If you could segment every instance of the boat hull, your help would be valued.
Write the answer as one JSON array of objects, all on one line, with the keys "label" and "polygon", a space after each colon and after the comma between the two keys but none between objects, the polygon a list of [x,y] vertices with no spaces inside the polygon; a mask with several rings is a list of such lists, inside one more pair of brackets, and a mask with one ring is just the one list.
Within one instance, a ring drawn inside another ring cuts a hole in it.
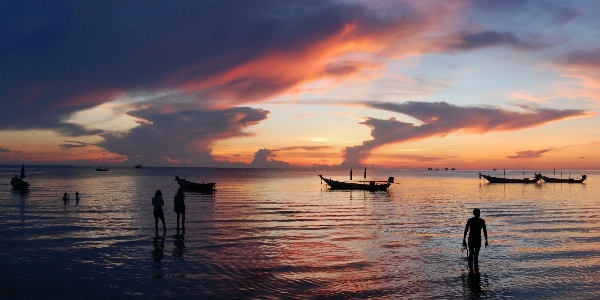
[{"label": "boat hull", "polygon": [[392,182],[388,182],[383,184],[377,184],[374,180],[367,183],[354,183],[342,182],[325,178],[320,175],[318,176],[333,190],[355,190],[378,191],[387,191]]},{"label": "boat hull", "polygon": [[182,189],[187,192],[209,193],[212,193],[217,190],[215,188],[216,183],[196,183],[182,179],[177,176],[175,176],[177,182]]},{"label": "boat hull", "polygon": [[479,173],[480,177],[482,177],[486,179],[489,183],[522,183],[526,184],[533,183],[537,183],[541,179],[541,175],[537,174],[536,173],[536,177],[532,179],[528,178],[519,179],[511,178],[505,178],[495,177],[487,175],[482,175],[484,174]]},{"label": "boat hull", "polygon": [[542,176],[542,180],[547,183],[583,183],[587,178],[586,174],[581,177],[583,178],[578,179],[570,178],[566,179],[558,178],[552,178],[544,176]]},{"label": "boat hull", "polygon": [[30,185],[30,184],[20,179],[12,179],[11,182],[12,189],[17,190],[28,190]]}]

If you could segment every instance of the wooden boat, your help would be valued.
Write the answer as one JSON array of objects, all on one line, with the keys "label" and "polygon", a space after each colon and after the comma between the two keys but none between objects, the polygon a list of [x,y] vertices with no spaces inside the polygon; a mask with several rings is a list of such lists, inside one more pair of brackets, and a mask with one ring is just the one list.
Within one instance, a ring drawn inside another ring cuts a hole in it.
[{"label": "wooden boat", "polygon": [[527,178],[518,179],[512,178],[505,178],[495,177],[487,175],[482,175],[483,174],[479,173],[480,180],[482,176],[484,178],[490,183],[537,183],[542,177],[542,175],[536,173],[534,178],[533,179]]},{"label": "wooden boat", "polygon": [[192,192],[207,193],[211,193],[217,190],[213,187],[215,187],[215,183],[197,183],[189,181],[188,180],[179,178],[179,176],[175,176],[175,179],[181,188],[185,191]]},{"label": "wooden boat", "polygon": [[359,183],[355,182],[343,182],[325,178],[321,175],[317,175],[328,185],[329,185],[330,189],[345,190],[356,190],[379,191],[386,191],[393,182],[395,177],[389,177],[388,181],[359,181]]},{"label": "wooden boat", "polygon": [[24,181],[25,180],[22,179],[26,177],[24,168],[24,164],[22,164],[21,172],[20,176],[15,175],[11,180],[10,185],[11,183],[12,188],[16,190],[22,190],[20,191],[28,190],[30,185],[29,183]]},{"label": "wooden boat", "polygon": [[110,170],[106,167],[102,168],[100,167],[98,167],[97,166],[96,171],[108,171]]},{"label": "wooden boat", "polygon": [[582,177],[578,179],[572,178],[562,179],[564,178],[554,178],[543,176],[541,176],[541,178],[544,182],[551,183],[583,183],[587,178],[587,176],[586,175],[582,175]]},{"label": "wooden boat", "polygon": [[139,169],[143,168],[142,167],[142,165],[138,164],[139,165],[135,165],[134,168]]}]

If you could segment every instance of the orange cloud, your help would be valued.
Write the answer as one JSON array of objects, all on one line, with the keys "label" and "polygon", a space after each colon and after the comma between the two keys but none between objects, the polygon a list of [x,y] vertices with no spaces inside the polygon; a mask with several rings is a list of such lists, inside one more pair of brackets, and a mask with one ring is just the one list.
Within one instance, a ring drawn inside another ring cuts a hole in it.
[{"label": "orange cloud", "polygon": [[[446,39],[440,31],[448,30],[449,15],[460,14],[460,5],[443,4],[432,7],[426,5],[421,7],[402,4],[394,8],[401,16],[385,16],[386,23],[376,23],[377,16],[372,19],[356,20],[347,23],[335,34],[322,38],[291,51],[270,51],[259,57],[224,72],[210,76],[197,76],[177,85],[187,93],[201,92],[214,100],[212,104],[230,105],[267,100],[275,95],[296,90],[302,86],[320,80],[342,78],[346,81],[358,78],[374,78],[366,75],[371,71],[386,68],[380,61],[379,56],[401,56],[414,55],[429,51],[442,50],[452,46],[447,46],[448,42],[439,42]],[[170,80],[185,78],[196,72],[200,66],[178,72],[169,76]],[[367,54],[359,58],[350,56],[357,53]],[[446,18],[439,18],[439,14],[443,14]]]}]

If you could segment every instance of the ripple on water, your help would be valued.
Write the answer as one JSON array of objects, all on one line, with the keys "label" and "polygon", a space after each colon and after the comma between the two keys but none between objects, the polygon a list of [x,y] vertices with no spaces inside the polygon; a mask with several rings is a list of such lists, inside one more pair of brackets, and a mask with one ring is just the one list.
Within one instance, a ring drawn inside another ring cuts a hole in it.
[{"label": "ripple on water", "polygon": [[[460,298],[567,298],[571,295],[590,299],[599,297],[600,239],[598,188],[590,181],[588,185],[491,185],[479,182],[476,172],[453,176],[424,177],[372,172],[377,177],[397,176],[389,193],[330,191],[320,185],[318,177],[306,171],[182,169],[154,169],[142,170],[111,170],[110,174],[89,174],[79,169],[49,175],[26,195],[0,191],[0,229],[3,245],[0,249],[1,281],[12,283],[15,293],[25,298],[38,298],[48,294],[50,298],[107,298],[119,295],[129,298],[245,298],[276,299],[339,298],[346,299],[393,298],[412,299],[435,298],[451,299]],[[488,226],[490,246],[480,251],[480,276],[470,276],[461,243],[465,223],[474,207],[480,208]],[[176,217],[172,210],[173,173],[192,180],[217,182],[217,193],[211,195],[187,194],[186,231],[175,231]],[[155,189],[163,189],[168,233],[155,237],[150,201]],[[76,189],[83,195],[80,203],[64,205],[59,197],[66,191],[73,194]]]}]

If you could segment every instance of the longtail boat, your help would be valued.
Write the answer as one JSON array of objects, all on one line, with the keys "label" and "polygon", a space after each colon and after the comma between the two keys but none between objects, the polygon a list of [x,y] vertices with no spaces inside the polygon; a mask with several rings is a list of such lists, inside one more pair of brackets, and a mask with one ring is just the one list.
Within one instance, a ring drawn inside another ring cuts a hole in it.
[{"label": "longtail boat", "polygon": [[179,176],[175,176],[175,179],[181,188],[185,191],[189,192],[210,193],[216,191],[215,186],[216,183],[197,183],[189,181],[188,180],[179,178]]},{"label": "longtail boat", "polygon": [[26,177],[24,168],[24,164],[22,164],[20,176],[15,175],[11,180],[10,185],[11,183],[12,188],[16,190],[22,190],[20,191],[28,190],[30,185],[29,183],[24,181],[25,180],[22,179]]},{"label": "longtail boat", "polygon": [[542,177],[542,175],[540,174],[535,173],[535,177],[533,179],[527,178],[507,178],[495,177],[479,173],[480,180],[482,176],[484,178],[490,183],[537,183]]},{"label": "longtail boat", "polygon": [[379,191],[386,191],[390,185],[394,182],[394,177],[389,177],[387,181],[369,181],[349,182],[343,182],[325,178],[321,175],[317,175],[328,185],[329,185],[330,189],[345,190],[356,190]]},{"label": "longtail boat", "polygon": [[578,179],[572,178],[569,177],[568,179],[558,178],[554,178],[543,176],[541,176],[541,178],[544,182],[551,183],[583,183],[587,178],[587,176],[586,175],[582,175],[582,177]]},{"label": "longtail boat", "polygon": [[96,168],[96,171],[108,171],[110,170],[106,167],[102,168],[100,166]]}]

